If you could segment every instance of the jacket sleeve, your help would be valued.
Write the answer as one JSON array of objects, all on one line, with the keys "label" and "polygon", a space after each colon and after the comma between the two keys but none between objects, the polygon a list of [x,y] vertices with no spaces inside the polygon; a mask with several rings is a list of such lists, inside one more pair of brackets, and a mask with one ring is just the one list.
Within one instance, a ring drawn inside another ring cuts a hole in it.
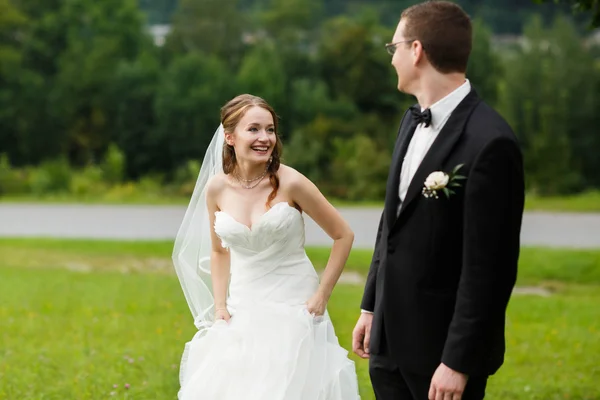
[{"label": "jacket sleeve", "polygon": [[465,183],[463,246],[463,262],[455,307],[441,361],[452,369],[470,375],[481,373],[490,358],[493,344],[503,343],[506,308],[516,280],[520,243],[520,234],[524,202],[524,182],[522,158],[517,142],[508,138],[497,138],[486,145],[476,158]]},{"label": "jacket sleeve", "polygon": [[379,266],[381,255],[381,236],[384,218],[384,212],[382,212],[379,223],[373,255],[366,282],[363,297],[361,304],[361,309],[367,311],[373,312],[374,310],[377,273]]}]

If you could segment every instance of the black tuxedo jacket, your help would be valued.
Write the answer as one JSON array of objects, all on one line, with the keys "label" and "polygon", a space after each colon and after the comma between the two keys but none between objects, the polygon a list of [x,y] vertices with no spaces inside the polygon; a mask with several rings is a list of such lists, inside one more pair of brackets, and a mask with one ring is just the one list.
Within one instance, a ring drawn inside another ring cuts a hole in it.
[{"label": "black tuxedo jacket", "polygon": [[[384,208],[379,226],[374,254],[367,280],[361,308],[374,312],[370,348],[371,354],[382,354],[385,339],[385,354],[392,357],[401,369],[431,376],[441,362],[453,369],[474,376],[492,375],[503,364],[505,348],[505,312],[516,278],[520,244],[520,233],[524,202],[524,178],[521,152],[513,131],[500,115],[482,101],[473,89],[453,112],[422,161],[410,184],[398,216],[396,211],[399,205],[398,190],[401,168],[408,144],[416,126],[409,111],[403,117],[392,158]],[[467,177],[449,198],[439,191],[439,198],[424,198],[422,191],[427,176],[434,171],[451,172],[458,164],[464,164],[458,173]]]}]

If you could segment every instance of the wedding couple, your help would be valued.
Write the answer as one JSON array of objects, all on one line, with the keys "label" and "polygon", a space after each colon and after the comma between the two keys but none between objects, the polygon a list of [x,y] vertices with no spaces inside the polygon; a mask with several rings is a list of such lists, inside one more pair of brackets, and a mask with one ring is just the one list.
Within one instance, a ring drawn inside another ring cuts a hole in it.
[{"label": "wedding couple", "polygon": [[[468,16],[454,2],[430,1],[405,9],[388,50],[398,77],[398,90],[415,96],[418,103],[403,114],[393,154],[375,249],[352,342],[353,352],[369,360],[370,377],[377,399],[454,400],[484,399],[487,378],[502,366],[505,347],[505,312],[516,277],[524,193],[521,152],[511,129],[502,118],[479,97],[465,76],[472,40],[471,23]],[[313,183],[295,170],[280,163],[282,148],[275,111],[262,99],[243,94],[228,102],[221,110],[221,123],[206,153],[196,187],[175,244],[173,260],[199,332],[186,344],[181,365],[179,399],[186,400],[349,400],[360,399],[355,366],[337,339],[326,306],[352,247],[354,232]],[[304,212],[334,239],[331,254],[320,280],[305,252]]]}]

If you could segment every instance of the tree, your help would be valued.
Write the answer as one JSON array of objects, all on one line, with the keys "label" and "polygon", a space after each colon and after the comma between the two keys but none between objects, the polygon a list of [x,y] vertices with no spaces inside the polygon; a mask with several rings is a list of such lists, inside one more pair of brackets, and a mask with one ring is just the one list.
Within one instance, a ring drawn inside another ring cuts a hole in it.
[{"label": "tree", "polygon": [[146,12],[148,16],[148,20],[149,24],[169,24],[172,15],[176,8],[177,4],[177,0],[139,0],[140,8]]},{"label": "tree", "polygon": [[22,31],[27,21],[25,16],[7,0],[0,0],[0,55],[1,59],[0,64],[0,74],[4,73],[6,69],[19,63],[21,58],[19,40],[19,36],[22,36]]},{"label": "tree", "polygon": [[[2,146],[2,151],[9,155],[12,163],[16,165],[23,165],[32,159],[39,159],[39,155],[43,152],[52,152],[57,146],[43,139],[38,141],[30,135],[36,128],[36,122],[39,121],[38,116],[44,112],[42,105],[40,93],[45,93],[43,78],[28,66],[28,59],[25,50],[31,43],[33,22],[22,10],[14,6],[10,1],[0,0],[0,142]],[[52,137],[52,132],[47,132],[46,137]]]},{"label": "tree", "polygon": [[297,81],[318,79],[317,61],[315,55],[315,44],[319,42],[319,36],[321,24],[323,17],[323,8],[320,0],[265,0],[260,8],[254,15],[255,25],[262,27],[254,32],[257,45],[266,45],[278,54],[272,58],[281,68],[284,77],[281,100],[277,105],[278,113],[286,117],[281,121],[282,129],[289,133],[293,132],[301,125],[308,121],[301,121],[296,111],[304,105],[299,104],[294,89]]},{"label": "tree", "polygon": [[247,33],[244,29],[247,25],[247,19],[238,8],[238,0],[181,0],[178,8],[173,17],[172,31],[167,38],[166,45],[167,50],[174,56],[190,52],[199,52],[216,56],[225,62],[229,68],[233,69],[239,64],[244,50],[243,35]]},{"label": "tree", "polygon": [[174,60],[162,77],[155,103],[155,112],[157,125],[148,139],[152,147],[160,150],[160,156],[153,159],[154,168],[160,171],[171,172],[188,161],[202,158],[220,121],[219,110],[234,94],[232,74],[225,63],[214,55],[210,56],[197,52],[191,52]]},{"label": "tree", "polygon": [[0,0],[0,141],[4,146],[13,147],[7,142],[16,140],[12,127],[17,111],[14,106],[15,97],[18,93],[15,89],[15,83],[18,78],[22,64],[22,56],[20,47],[19,38],[23,36],[26,28],[27,21],[26,17],[7,0]]},{"label": "tree", "polygon": [[157,171],[155,160],[160,159],[163,150],[153,139],[152,133],[156,126],[155,105],[157,92],[161,79],[161,67],[154,52],[143,52],[136,60],[122,62],[118,65],[108,91],[109,107],[108,111],[111,116],[110,141],[115,143],[125,154],[126,162],[126,175],[130,178],[138,178],[147,173]]},{"label": "tree", "polygon": [[110,88],[115,72],[121,62],[134,60],[146,48],[151,45],[150,38],[143,33],[143,19],[135,0],[104,0],[100,2],[92,0],[76,0],[69,2],[65,2],[61,11],[67,21],[66,32],[66,45],[58,60],[59,70],[56,77],[55,90],[56,101],[54,111],[66,126],[66,151],[71,161],[81,165],[100,160],[110,141],[113,114],[110,113]]},{"label": "tree", "polygon": [[391,58],[384,48],[384,44],[391,40],[392,32],[378,24],[374,14],[365,14],[359,19],[353,20],[346,17],[340,17],[329,21],[325,26],[318,52],[323,79],[327,84],[333,99],[348,99],[354,102],[362,112],[376,112],[388,117],[397,114],[403,103],[415,101],[399,94],[397,87],[397,78],[393,68],[390,64]]},{"label": "tree", "polygon": [[279,114],[285,105],[286,99],[286,82],[289,78],[285,72],[283,62],[280,54],[272,43],[263,43],[258,44],[247,53],[242,61],[238,74],[239,91],[263,97]]},{"label": "tree", "polygon": [[575,13],[587,12],[591,15],[590,27],[600,27],[600,0],[534,0],[538,3],[542,3],[554,1],[556,3],[562,3],[569,4]]},{"label": "tree", "polygon": [[351,200],[380,200],[384,198],[391,157],[391,153],[387,151],[382,151],[371,137],[360,133],[347,140],[337,138],[334,142],[335,154],[333,162],[332,174],[335,184],[334,193],[336,197]]},{"label": "tree", "polygon": [[[18,39],[19,63],[18,73],[13,73],[10,85],[1,85],[11,93],[10,107],[15,115],[7,131],[15,138],[10,155],[15,164],[37,164],[45,159],[68,155],[70,161],[80,164],[98,161],[107,147],[112,125],[107,94],[115,71],[121,61],[135,59],[142,48],[151,44],[150,39],[143,32],[143,18],[135,0],[109,0],[98,2],[91,0],[22,0],[12,3],[28,22],[12,37]],[[0,19],[12,15],[2,10]]]},{"label": "tree", "polygon": [[67,128],[57,115],[56,110],[59,106],[55,94],[55,77],[59,68],[59,59],[66,46],[68,22],[62,11],[62,2],[58,0],[21,0],[12,3],[27,20],[27,24],[20,31],[19,49],[21,62],[19,71],[13,78],[12,85],[6,88],[14,93],[11,103],[16,116],[9,129],[15,136],[14,146],[10,152],[11,162],[16,165],[36,164],[45,159],[58,157],[64,152],[65,132]]},{"label": "tree", "polygon": [[498,55],[491,47],[491,32],[481,19],[475,19],[473,23],[473,29],[474,33],[472,50],[467,71],[467,76],[475,87],[481,97],[491,104],[496,104],[498,93],[498,86],[502,76],[501,61]]},{"label": "tree", "polygon": [[600,107],[599,97],[593,88],[598,87],[598,73],[593,60],[571,23],[563,19],[558,19],[550,30],[544,29],[538,17],[526,26],[524,43],[515,56],[508,57],[504,86],[502,91],[501,110],[516,132],[523,146],[524,156],[529,189],[542,194],[561,194],[583,189],[589,184],[589,177],[596,176],[592,169],[600,167],[596,153],[600,143],[594,130],[600,121],[595,111]]}]

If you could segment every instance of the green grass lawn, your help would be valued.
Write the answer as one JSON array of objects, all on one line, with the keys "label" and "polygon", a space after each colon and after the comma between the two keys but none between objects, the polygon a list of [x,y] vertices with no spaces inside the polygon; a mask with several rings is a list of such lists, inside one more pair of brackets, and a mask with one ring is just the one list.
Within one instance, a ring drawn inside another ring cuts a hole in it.
[{"label": "green grass lawn", "polygon": [[[172,241],[106,241],[84,240],[42,239],[14,239],[0,238],[0,265],[8,267],[52,267],[78,271],[162,272],[172,274],[173,268],[170,258],[173,246]],[[539,284],[551,286],[566,283],[600,283],[600,250],[572,250],[533,248],[525,248],[521,250],[519,278],[519,285],[530,285]],[[345,269],[358,272],[363,275],[367,274],[373,251],[354,249],[351,253]],[[310,247],[306,251],[317,269],[323,269],[329,257],[329,249]]]},{"label": "green grass lawn", "polygon": [[[0,399],[176,399],[179,362],[184,342],[192,337],[194,329],[188,309],[169,261],[171,242],[120,242],[0,239]],[[507,324],[507,353],[505,365],[489,382],[487,399],[589,399],[600,399],[598,355],[600,351],[600,321],[598,309],[600,302],[600,251],[580,251],[524,249],[518,285],[536,285],[552,289],[549,297],[515,295],[510,303]],[[339,285],[333,294],[329,307],[341,344],[349,350],[351,332],[357,318],[362,286]],[[351,356],[356,361],[363,399],[374,400],[369,383],[367,362]],[[353,251],[347,268],[364,274],[370,259],[369,251]],[[308,252],[318,269],[327,261],[328,250],[311,248]]]},{"label": "green grass lawn", "polygon": [[533,211],[551,211],[574,212],[600,212],[600,191],[596,190],[570,196],[561,196],[543,197],[532,195],[528,195],[526,199],[526,209]]},{"label": "green grass lawn", "polygon": [[[161,205],[187,205],[190,199],[186,197],[170,196],[155,194],[135,193],[127,196],[79,197],[68,194],[45,195],[42,197],[30,196],[0,196],[0,202],[21,203],[56,203],[111,204],[138,204]],[[592,191],[570,196],[560,196],[542,197],[534,195],[527,195],[525,207],[528,211],[582,212],[600,212],[600,191]],[[329,199],[337,207],[368,207],[383,208],[383,201],[349,201],[338,199]]]}]

